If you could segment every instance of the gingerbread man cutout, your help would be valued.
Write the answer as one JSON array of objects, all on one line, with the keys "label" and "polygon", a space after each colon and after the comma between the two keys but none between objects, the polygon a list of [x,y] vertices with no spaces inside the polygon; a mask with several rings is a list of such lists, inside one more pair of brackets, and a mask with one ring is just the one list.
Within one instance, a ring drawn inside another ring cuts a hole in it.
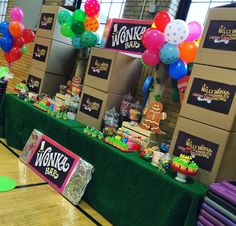
[{"label": "gingerbread man cutout", "polygon": [[163,108],[163,105],[159,102],[153,102],[148,109],[147,106],[143,111],[144,117],[143,122],[139,125],[142,129],[149,130],[150,130],[155,133],[160,134],[161,132],[160,127],[159,129],[159,124],[160,120],[164,120],[167,118],[167,114],[164,112],[162,112]]}]

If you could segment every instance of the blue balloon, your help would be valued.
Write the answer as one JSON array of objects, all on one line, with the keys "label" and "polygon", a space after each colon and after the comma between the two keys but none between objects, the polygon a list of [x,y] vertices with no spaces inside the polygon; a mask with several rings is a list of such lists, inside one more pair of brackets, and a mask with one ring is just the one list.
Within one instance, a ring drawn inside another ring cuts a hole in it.
[{"label": "blue balloon", "polygon": [[163,46],[160,51],[160,60],[165,64],[172,64],[176,62],[177,61],[178,61],[180,53],[178,47],[175,46],[171,44],[168,43],[164,45]]},{"label": "blue balloon", "polygon": [[184,61],[180,60],[178,60],[178,61],[174,63],[169,66],[169,74],[173,79],[177,80],[183,78],[187,73],[187,65]]},{"label": "blue balloon", "polygon": [[74,36],[76,37],[72,37],[72,44],[76,49],[80,49],[86,47],[82,45],[81,41],[79,36]]},{"label": "blue balloon", "polygon": [[9,52],[13,46],[13,39],[10,37],[3,37],[0,42],[0,45],[3,51],[5,52]]},{"label": "blue balloon", "polygon": [[0,33],[2,33],[3,37],[12,37],[9,31],[9,27],[10,23],[6,21],[2,22],[0,24]]}]

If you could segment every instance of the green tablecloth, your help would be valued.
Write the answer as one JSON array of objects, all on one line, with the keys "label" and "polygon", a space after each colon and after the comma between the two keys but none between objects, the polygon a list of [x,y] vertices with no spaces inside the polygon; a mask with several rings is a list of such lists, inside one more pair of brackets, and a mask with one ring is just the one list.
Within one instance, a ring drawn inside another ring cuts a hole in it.
[{"label": "green tablecloth", "polygon": [[196,221],[198,212],[199,205],[207,189],[205,185],[193,182],[183,184],[174,180],[174,175],[166,175],[161,173],[153,166],[139,157],[138,153],[124,153],[102,142],[83,133],[83,125],[77,122],[60,120],[52,117],[35,108],[30,103],[25,103],[13,95],[7,94],[4,99],[0,111],[0,136],[6,138],[9,145],[19,149],[23,147],[33,129],[37,129],[66,147],[95,166],[95,170],[92,179],[87,188],[85,193],[84,198],[91,206],[107,218],[114,225],[130,226],[134,225],[147,226],[170,226],[174,225],[187,226],[196,225]]}]

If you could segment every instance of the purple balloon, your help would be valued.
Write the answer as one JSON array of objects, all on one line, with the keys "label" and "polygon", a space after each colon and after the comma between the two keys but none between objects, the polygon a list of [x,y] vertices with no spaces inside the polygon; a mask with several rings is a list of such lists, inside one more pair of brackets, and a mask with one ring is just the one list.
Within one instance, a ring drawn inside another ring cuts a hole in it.
[{"label": "purple balloon", "polygon": [[200,38],[202,34],[203,29],[201,24],[196,21],[192,21],[187,24],[189,29],[189,33],[185,41],[194,41]]},{"label": "purple balloon", "polygon": [[11,9],[10,12],[10,16],[12,21],[15,21],[22,22],[24,17],[24,14],[22,9],[18,7],[15,7]]}]

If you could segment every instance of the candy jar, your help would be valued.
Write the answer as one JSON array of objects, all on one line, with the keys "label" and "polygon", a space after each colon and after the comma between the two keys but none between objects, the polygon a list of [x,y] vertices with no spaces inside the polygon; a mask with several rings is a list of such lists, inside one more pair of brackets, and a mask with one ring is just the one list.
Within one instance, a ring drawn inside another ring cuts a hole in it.
[{"label": "candy jar", "polygon": [[137,103],[132,103],[130,107],[129,116],[132,125],[137,125],[138,120],[139,121],[141,114],[142,106],[141,106],[139,101],[135,102]]},{"label": "candy jar", "polygon": [[103,118],[105,126],[106,127],[112,127],[116,129],[117,129],[119,121],[119,113],[116,112],[115,108],[111,108],[113,109],[106,111],[104,116]]},{"label": "candy jar", "polygon": [[170,154],[168,153],[164,154],[164,155],[160,161],[160,163],[158,167],[161,172],[166,173],[169,168],[170,164],[172,159]]},{"label": "candy jar", "polygon": [[130,110],[131,104],[134,100],[134,99],[129,93],[127,96],[126,94],[121,102],[120,113],[120,115],[124,117],[128,117],[129,116],[129,112]]}]

